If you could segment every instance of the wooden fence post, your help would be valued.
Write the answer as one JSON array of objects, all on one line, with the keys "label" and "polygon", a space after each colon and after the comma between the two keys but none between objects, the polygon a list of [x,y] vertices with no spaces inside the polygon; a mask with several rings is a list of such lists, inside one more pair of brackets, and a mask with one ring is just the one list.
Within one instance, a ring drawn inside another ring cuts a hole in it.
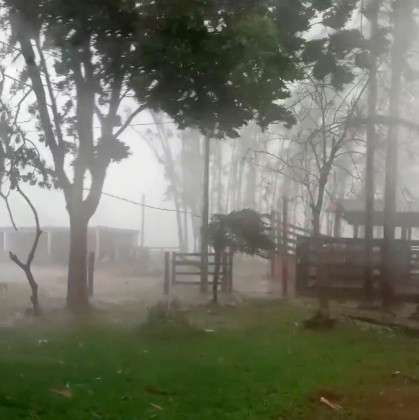
[{"label": "wooden fence post", "polygon": [[170,252],[165,250],[164,255],[164,294],[166,297],[169,293],[170,287]]},{"label": "wooden fence post", "polygon": [[319,298],[319,309],[321,314],[325,316],[329,316],[329,299],[330,275],[329,271],[330,257],[330,252],[331,252],[320,238],[316,238],[317,265],[317,278]]},{"label": "wooden fence post", "polygon": [[176,254],[177,253],[173,252],[171,254],[171,284],[173,287],[176,283]]},{"label": "wooden fence post", "polygon": [[228,257],[226,253],[224,252],[223,251],[222,258],[222,275],[221,290],[224,292],[228,290],[228,279],[229,275],[228,264]]},{"label": "wooden fence post", "polygon": [[228,255],[228,264],[227,262],[228,268],[228,288],[227,286],[228,292],[232,292],[233,290],[233,257],[234,255],[231,251]]},{"label": "wooden fence post", "polygon": [[88,273],[87,271],[88,279],[88,292],[90,297],[94,296],[93,295],[94,287],[94,274],[95,256],[95,252],[91,251],[88,256]]}]

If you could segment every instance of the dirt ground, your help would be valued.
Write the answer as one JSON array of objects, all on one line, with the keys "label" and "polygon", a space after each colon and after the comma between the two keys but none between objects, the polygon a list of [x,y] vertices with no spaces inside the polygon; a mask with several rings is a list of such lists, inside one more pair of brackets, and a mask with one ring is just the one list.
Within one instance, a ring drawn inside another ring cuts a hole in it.
[{"label": "dirt ground", "polygon": [[[134,308],[142,314],[146,314],[147,308],[163,298],[163,275],[147,276],[136,274],[136,267],[107,265],[109,266],[98,266],[95,271],[93,303],[96,308],[108,310],[116,307],[127,308]],[[282,294],[280,282],[270,279],[267,275],[269,268],[269,262],[257,258],[236,256],[235,262],[233,283],[234,291],[233,295],[220,294],[220,302],[224,303],[249,298],[273,299],[280,298]],[[16,265],[7,263],[0,265],[0,325],[9,325],[23,316],[25,312],[30,306],[30,290],[23,273]],[[65,305],[66,287],[66,266],[34,266],[33,271],[39,286],[39,297],[42,307],[49,310],[61,308]],[[170,290],[171,297],[176,297],[186,304],[199,304],[204,303],[210,299],[210,293],[202,294],[197,285],[177,285]],[[293,296],[293,289],[290,285],[289,290]],[[196,277],[189,280],[196,281]]]},{"label": "dirt ground", "polygon": [[[111,319],[116,322],[126,320],[123,311],[135,316],[135,323],[145,318],[148,308],[163,298],[163,275],[147,276],[136,275],[132,266],[98,266],[95,273],[94,294],[92,301],[94,306],[112,314]],[[357,403],[363,406],[370,419],[406,420],[419,418],[418,379],[397,373],[393,377],[383,382],[381,392],[375,396],[370,395]],[[248,298],[267,299],[282,299],[281,281],[268,278],[269,263],[257,258],[235,257],[233,286],[234,284],[234,294],[220,294],[221,303],[236,303]],[[30,306],[30,291],[22,271],[13,264],[0,264],[0,327],[10,327],[22,321],[26,322],[25,312]],[[48,310],[60,309],[65,306],[66,286],[66,267],[41,267],[37,266],[33,270],[40,287],[39,293],[41,306]],[[202,304],[211,300],[210,292],[202,294],[197,285],[183,285],[174,287],[171,291],[171,297],[177,297],[186,304]],[[332,302],[332,311],[335,315],[344,317],[355,313],[360,314],[355,302]],[[345,406],[345,396],[330,395],[330,399]],[[383,320],[395,321],[394,316],[382,315],[376,312],[376,316]],[[304,303],[313,307],[317,305],[314,299],[299,299]],[[288,288],[290,297],[295,297],[294,282],[291,281]],[[412,311],[413,307],[405,308],[406,313]],[[371,313],[361,312],[362,315],[372,316]]]}]

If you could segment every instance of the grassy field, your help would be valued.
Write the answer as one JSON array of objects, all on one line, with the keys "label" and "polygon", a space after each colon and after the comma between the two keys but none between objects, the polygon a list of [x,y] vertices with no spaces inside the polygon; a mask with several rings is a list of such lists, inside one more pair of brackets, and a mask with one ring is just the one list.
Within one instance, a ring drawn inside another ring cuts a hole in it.
[{"label": "grassy field", "polygon": [[[50,323],[43,321],[36,325],[0,330],[0,419],[209,419],[363,419],[419,419],[419,362],[418,341],[384,330],[365,328],[340,322],[334,331],[323,333],[303,330],[299,323],[309,315],[305,308],[276,303],[254,303],[211,311],[206,308],[192,309],[187,316],[200,327],[190,329],[173,328],[145,329],[128,322],[110,325],[94,316],[90,321],[80,320],[70,323]],[[322,396],[340,405],[341,410],[335,410],[319,402]]]}]

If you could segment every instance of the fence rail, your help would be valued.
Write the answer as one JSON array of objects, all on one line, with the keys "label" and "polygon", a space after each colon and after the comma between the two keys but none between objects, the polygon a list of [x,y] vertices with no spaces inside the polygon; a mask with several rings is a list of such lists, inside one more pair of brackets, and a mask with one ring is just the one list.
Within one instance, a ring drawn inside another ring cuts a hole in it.
[{"label": "fence rail", "polygon": [[[316,283],[320,272],[327,272],[332,286],[342,282],[348,286],[362,284],[365,267],[365,240],[356,238],[339,238],[323,236],[317,239],[298,236],[297,241],[297,288],[303,290],[311,287]],[[394,263],[397,267],[398,276],[397,281],[400,285],[411,283],[419,280],[419,241],[395,240],[393,244],[394,256]],[[380,276],[382,239],[375,239],[371,242],[373,247],[372,262],[372,269],[375,276]]]},{"label": "fence rail", "polygon": [[[201,285],[201,272],[202,268],[201,253],[192,253],[166,252],[164,259],[165,268],[164,269],[164,293],[168,295],[170,288],[178,284],[197,285]],[[233,269],[233,253],[223,253],[220,268],[220,276],[219,287],[224,291],[232,291]],[[215,266],[215,253],[208,253],[208,276],[214,276]],[[188,280],[180,277],[197,277],[197,279]],[[209,286],[213,281],[208,281]]]}]

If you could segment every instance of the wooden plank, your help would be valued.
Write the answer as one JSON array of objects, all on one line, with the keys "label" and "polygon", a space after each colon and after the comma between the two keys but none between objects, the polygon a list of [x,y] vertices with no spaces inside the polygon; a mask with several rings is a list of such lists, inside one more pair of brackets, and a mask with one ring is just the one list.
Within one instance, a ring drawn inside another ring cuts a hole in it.
[{"label": "wooden plank", "polygon": [[303,232],[305,233],[310,234],[310,230],[291,224],[288,224],[288,227],[294,230]]},{"label": "wooden plank", "polygon": [[176,284],[176,276],[175,261],[175,253],[172,253],[171,256],[171,284],[174,285]]},{"label": "wooden plank", "polygon": [[175,283],[182,285],[200,285],[200,281],[191,281],[181,280],[177,280],[177,282]]},{"label": "wooden plank", "polygon": [[[176,261],[174,262],[175,266],[188,266],[201,267],[201,266],[200,262],[196,261]],[[215,264],[215,262],[209,262],[208,265],[210,266],[214,266]]]},{"label": "wooden plank", "polygon": [[[200,257],[201,255],[201,253],[180,253],[176,252],[174,253],[175,257]],[[215,253],[209,253],[208,256],[215,256]]]},{"label": "wooden plank", "polygon": [[165,250],[164,255],[164,295],[168,296],[170,289],[170,252]]},{"label": "wooden plank", "polygon": [[[176,272],[176,276],[199,276],[202,274],[199,272]],[[208,272],[208,275],[214,275],[214,272]],[[178,282],[177,280],[176,282]]]},{"label": "wooden plank", "polygon": [[[200,285],[200,281],[193,281],[183,280],[179,280],[178,279],[177,284],[184,285]],[[212,285],[213,283],[212,281],[208,281],[208,285]],[[221,287],[220,282],[218,285],[219,289]]]}]

